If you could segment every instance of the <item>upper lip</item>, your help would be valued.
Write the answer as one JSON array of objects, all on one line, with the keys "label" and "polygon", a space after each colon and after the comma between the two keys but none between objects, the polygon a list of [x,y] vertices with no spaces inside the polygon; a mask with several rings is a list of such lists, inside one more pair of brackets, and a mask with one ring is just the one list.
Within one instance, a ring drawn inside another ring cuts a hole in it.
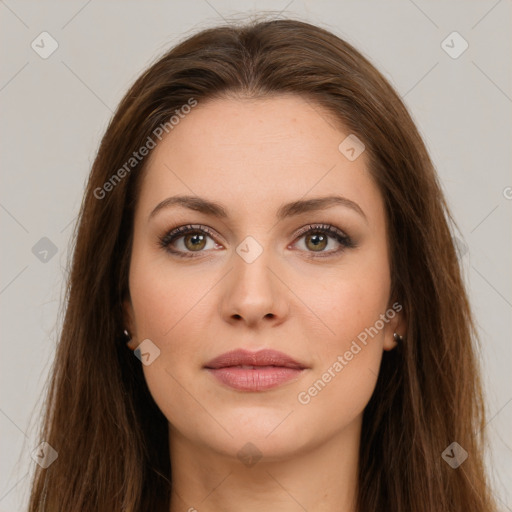
[{"label": "upper lip", "polygon": [[270,349],[263,349],[256,352],[252,352],[241,349],[238,349],[222,354],[208,362],[204,368],[217,369],[226,367],[243,366],[269,366],[284,367],[298,369],[305,369],[306,367],[289,356],[281,352]]}]

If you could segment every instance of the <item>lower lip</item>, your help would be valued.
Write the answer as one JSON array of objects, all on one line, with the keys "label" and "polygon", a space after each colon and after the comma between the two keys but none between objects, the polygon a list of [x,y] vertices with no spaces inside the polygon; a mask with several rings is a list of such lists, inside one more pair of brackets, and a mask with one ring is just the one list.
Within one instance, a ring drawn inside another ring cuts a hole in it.
[{"label": "lower lip", "polygon": [[216,369],[208,369],[208,371],[224,384],[232,388],[243,391],[264,391],[278,386],[299,377],[304,369],[295,369],[291,368],[270,366],[266,367],[263,366],[252,369],[236,367],[227,367]]}]

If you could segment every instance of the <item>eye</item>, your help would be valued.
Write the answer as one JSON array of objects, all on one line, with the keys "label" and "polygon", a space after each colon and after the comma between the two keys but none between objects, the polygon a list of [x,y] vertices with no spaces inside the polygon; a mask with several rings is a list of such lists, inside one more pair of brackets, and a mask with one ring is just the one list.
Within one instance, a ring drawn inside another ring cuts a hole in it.
[{"label": "eye", "polygon": [[[214,234],[207,226],[199,225],[187,225],[173,229],[159,239],[159,245],[168,252],[177,256],[186,258],[195,257],[194,253],[200,253],[207,249],[222,247],[213,240]],[[310,252],[312,257],[325,257],[337,254],[346,249],[356,247],[356,245],[350,237],[334,226],[323,224],[317,224],[304,227],[295,235],[299,240],[305,238],[305,247],[306,252]],[[323,250],[329,246],[329,240],[333,240],[340,246],[336,249],[327,251]],[[208,237],[212,242],[211,246],[207,247]]]},{"label": "eye", "polygon": [[[348,248],[353,248],[357,246],[350,237],[334,226],[323,224],[316,224],[307,226],[299,231],[296,236],[300,239],[304,239],[304,244],[307,252],[312,252],[312,257],[327,257],[341,252]],[[324,249],[329,245],[329,239],[334,239],[339,246],[338,249],[325,251]]]},{"label": "eye", "polygon": [[[213,233],[209,228],[201,225],[197,226],[189,225],[185,225],[172,230],[160,238],[160,246],[167,251],[180,257],[194,257],[194,252],[203,252],[203,249],[213,247],[207,247],[207,238],[213,238]],[[214,246],[218,245],[214,242]]]}]

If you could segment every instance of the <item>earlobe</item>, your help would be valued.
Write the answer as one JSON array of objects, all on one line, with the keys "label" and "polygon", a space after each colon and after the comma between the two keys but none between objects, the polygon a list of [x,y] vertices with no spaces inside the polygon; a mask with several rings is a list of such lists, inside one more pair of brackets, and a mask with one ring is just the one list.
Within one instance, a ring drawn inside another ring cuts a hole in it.
[{"label": "earlobe", "polygon": [[129,332],[125,330],[126,340],[126,346],[132,351],[136,349],[138,345],[134,337],[131,336]]},{"label": "earlobe", "polygon": [[388,351],[390,351],[394,349],[398,346],[398,343],[395,337],[395,333],[390,333],[392,334],[386,334],[386,337],[384,343],[383,350]]},{"label": "earlobe", "polygon": [[134,323],[133,307],[130,299],[126,298],[123,302],[124,334],[126,342],[127,347],[134,351],[137,346],[136,339],[135,321]]},{"label": "earlobe", "polygon": [[406,336],[402,335],[395,331],[390,331],[386,333],[384,343],[383,349],[386,351],[390,351],[398,347],[404,343],[405,337]]},{"label": "earlobe", "polygon": [[395,301],[392,306],[388,309],[386,316],[390,319],[386,329],[383,350],[390,351],[404,343],[405,339],[405,334],[407,330],[407,323],[403,307],[399,302]]}]

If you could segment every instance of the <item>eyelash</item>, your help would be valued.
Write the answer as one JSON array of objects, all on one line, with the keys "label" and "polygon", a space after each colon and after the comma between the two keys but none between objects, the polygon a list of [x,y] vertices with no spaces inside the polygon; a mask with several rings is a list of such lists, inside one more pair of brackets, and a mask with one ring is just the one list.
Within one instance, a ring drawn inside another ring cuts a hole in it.
[{"label": "eyelash", "polygon": [[[326,233],[336,240],[342,247],[333,251],[321,252],[316,254],[313,250],[311,258],[325,258],[339,253],[349,248],[354,248],[357,246],[350,237],[346,235],[340,230],[334,226],[326,224],[314,224],[303,227],[296,235],[296,240],[310,233]],[[161,237],[159,237],[159,246],[169,253],[182,258],[192,258],[197,257],[193,251],[184,252],[170,249],[170,244],[187,234],[196,233],[201,233],[209,235],[213,240],[215,236],[211,229],[203,225],[185,225],[171,230]],[[196,251],[199,253],[205,251]]]}]

